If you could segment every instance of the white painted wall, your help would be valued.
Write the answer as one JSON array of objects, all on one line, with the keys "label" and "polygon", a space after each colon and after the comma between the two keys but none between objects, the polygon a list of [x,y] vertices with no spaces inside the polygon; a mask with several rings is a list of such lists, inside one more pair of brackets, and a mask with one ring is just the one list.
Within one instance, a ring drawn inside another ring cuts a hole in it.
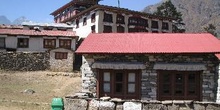
[{"label": "white painted wall", "polygon": [[[43,36],[39,37],[21,36],[5,36],[5,40],[6,48],[10,48],[17,49],[17,51],[21,51],[26,52],[24,51],[33,52],[44,52],[49,49],[47,49],[43,47],[44,43],[43,45],[44,39],[56,39],[56,48],[60,47],[59,46],[59,39],[72,39],[72,41],[71,48],[74,52],[76,48],[76,39],[71,38],[57,37],[47,37]],[[17,39],[19,38],[29,38],[29,47],[27,48],[17,48]],[[2,36],[0,36],[0,37],[4,37]]]},{"label": "white painted wall", "polygon": [[[116,20],[117,14],[109,11],[97,10],[95,11],[91,11],[89,14],[85,15],[79,19],[79,28],[76,28],[76,22],[73,22],[73,27],[74,25],[73,31],[75,31],[77,36],[78,35],[81,38],[86,38],[91,32],[91,26],[95,25],[96,34],[97,33],[102,33],[104,29],[104,25],[112,26],[112,32],[117,32],[117,26],[120,25],[116,23]],[[148,20],[148,25],[149,27],[147,28],[148,32],[157,31],[160,33],[162,33],[162,31],[167,32],[172,32],[172,24],[171,22],[167,20],[163,20],[163,22],[168,22],[169,26],[169,30],[162,30],[162,21],[158,19],[152,19],[144,17],[141,17]],[[104,14],[104,12],[108,13],[113,15],[113,23],[103,22]],[[125,17],[125,24],[119,24],[125,28],[125,32],[128,32],[128,20],[130,16],[132,16],[133,15],[128,15],[124,13],[120,13]],[[158,21],[159,27],[158,29],[151,29],[151,21],[153,20]],[[93,23],[91,23],[91,15],[94,13],[96,13],[96,18],[95,16],[96,21]],[[87,25],[83,26],[83,20],[86,16],[87,18]]]}]

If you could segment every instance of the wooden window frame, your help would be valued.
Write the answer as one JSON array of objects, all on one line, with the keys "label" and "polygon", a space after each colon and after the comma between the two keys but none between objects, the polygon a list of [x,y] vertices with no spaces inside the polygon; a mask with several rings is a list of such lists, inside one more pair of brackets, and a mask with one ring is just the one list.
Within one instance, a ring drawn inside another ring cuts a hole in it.
[{"label": "wooden window frame", "polygon": [[111,14],[107,14],[109,13],[104,12],[104,17],[103,21],[105,22],[109,22],[113,23],[113,15]]},{"label": "wooden window frame", "polygon": [[5,49],[5,39],[6,38],[2,37],[0,39],[3,40],[3,44],[4,42],[3,47],[0,47],[0,49]]},{"label": "wooden window frame", "polygon": [[67,59],[68,57],[68,52],[55,52],[55,59],[60,60]]},{"label": "wooden window frame", "polygon": [[162,29],[165,30],[169,30],[169,23],[167,22],[162,22]]},{"label": "wooden window frame", "polygon": [[[201,98],[202,91],[201,74],[203,72],[199,71],[171,71],[159,70],[158,73],[158,78],[157,82],[158,86],[157,93],[157,100],[188,100],[192,100],[201,101],[202,97]],[[173,91],[177,90],[176,88],[181,86],[177,86],[178,84],[182,84],[180,83],[174,81],[176,81],[175,77],[177,74],[181,74],[183,77],[183,83],[182,81],[183,90],[183,94],[181,95],[175,94],[175,92]],[[194,89],[195,91],[194,95],[188,93],[190,89],[189,90],[189,85],[190,85],[192,85],[192,83],[190,84],[189,81],[188,77],[190,74],[193,75],[191,74],[195,75],[195,84],[194,82],[195,89]],[[163,82],[163,76],[161,76],[165,74],[169,74],[171,79],[168,80],[171,82]],[[162,90],[164,90],[163,87],[168,87],[168,90],[171,92],[168,94],[164,94]]]},{"label": "wooden window frame", "polygon": [[125,32],[125,28],[122,26],[117,26],[117,33],[124,33]]},{"label": "wooden window frame", "polygon": [[112,33],[112,26],[104,25],[103,28],[103,33]]},{"label": "wooden window frame", "polygon": [[[141,93],[141,75],[140,70],[108,70],[98,69],[98,71],[97,78],[99,79],[97,85],[97,93],[98,97],[107,96],[118,98],[127,99],[140,99]],[[135,73],[135,92],[133,93],[129,93],[128,90],[128,84],[132,82],[128,82],[128,74],[130,73]],[[116,82],[117,84],[115,77],[117,73],[119,73],[123,74],[123,82],[119,82],[123,84],[122,93],[116,93]],[[103,79],[104,81],[103,76],[104,72],[109,72],[110,74],[110,92],[104,92],[103,83],[104,85]]]},{"label": "wooden window frame", "polygon": [[124,21],[125,17],[123,15],[119,14],[117,14],[116,21],[116,23],[123,24],[125,24],[125,19]]},{"label": "wooden window frame", "polygon": [[[59,39],[59,47],[62,48],[71,49],[72,41],[71,39]],[[63,42],[63,43],[62,44],[62,42]],[[68,44],[68,42],[69,42],[69,43]]]},{"label": "wooden window frame", "polygon": [[[44,46],[42,47],[47,48],[56,48],[56,39],[44,39]],[[54,41],[54,45],[46,45],[46,44],[50,43],[48,44],[52,44],[53,40]]]},{"label": "wooden window frame", "polygon": [[18,38],[17,41],[17,47],[20,48],[28,48],[29,46],[29,38]]},{"label": "wooden window frame", "polygon": [[158,29],[159,27],[159,22],[158,24],[159,21],[152,20],[151,23],[151,28]]}]

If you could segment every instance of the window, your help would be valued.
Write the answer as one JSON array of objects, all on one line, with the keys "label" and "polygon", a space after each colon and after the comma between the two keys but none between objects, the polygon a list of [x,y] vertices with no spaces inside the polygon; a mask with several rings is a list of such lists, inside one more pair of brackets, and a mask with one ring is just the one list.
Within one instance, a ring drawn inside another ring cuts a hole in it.
[{"label": "window", "polygon": [[181,71],[159,71],[159,76],[158,80],[159,84],[159,90],[158,88],[159,95],[158,100],[197,100],[197,101],[201,100],[200,96],[201,94],[200,87],[201,89],[200,80],[200,72],[190,71],[185,72]]},{"label": "window", "polygon": [[28,48],[29,46],[29,39],[27,38],[18,38],[18,45],[17,43],[18,48]]},{"label": "window", "polygon": [[56,39],[44,39],[44,48],[55,48],[56,46]]},{"label": "window", "polygon": [[152,31],[152,33],[160,33],[157,31]]},{"label": "window", "polygon": [[117,26],[117,32],[120,33],[124,33],[124,27],[122,26]]},{"label": "window", "polygon": [[106,22],[113,22],[112,15],[113,14],[110,14],[104,13],[104,17],[103,21]]},{"label": "window", "polygon": [[55,52],[55,59],[67,59],[68,53],[66,52]]},{"label": "window", "polygon": [[152,19],[152,23],[151,21],[152,25],[151,28],[155,28],[158,29],[158,21],[153,21]]},{"label": "window", "polygon": [[99,70],[99,80],[100,82],[98,88],[99,86],[99,92],[100,90],[99,97],[101,97],[107,95],[107,96],[120,98],[127,99],[139,99],[140,97],[140,75],[138,70]]},{"label": "window", "polygon": [[162,22],[162,29],[165,30],[169,30],[169,26],[167,22]]},{"label": "window", "polygon": [[117,14],[117,19],[116,23],[125,24],[124,20],[124,16],[120,14]]},{"label": "window", "polygon": [[147,32],[149,31],[144,28],[129,28],[128,31],[129,33],[138,32]]},{"label": "window", "polygon": [[76,19],[76,28],[79,28],[79,21],[80,20]]},{"label": "window", "polygon": [[70,49],[71,47],[71,39],[60,39],[59,42],[59,47],[64,48]]},{"label": "window", "polygon": [[87,25],[87,19],[86,16],[83,20],[83,26]]},{"label": "window", "polygon": [[96,14],[94,12],[91,16],[91,23],[94,23],[95,21]]},{"label": "window", "polygon": [[137,25],[138,23],[137,18],[135,17],[130,17],[128,21],[130,22],[127,24],[132,25]]},{"label": "window", "polygon": [[5,38],[0,38],[0,49],[4,49],[5,47]]},{"label": "window", "polygon": [[112,31],[112,26],[108,26],[104,25],[104,28],[103,33],[111,33]]},{"label": "window", "polygon": [[95,25],[91,26],[91,32],[94,33],[95,33]]}]

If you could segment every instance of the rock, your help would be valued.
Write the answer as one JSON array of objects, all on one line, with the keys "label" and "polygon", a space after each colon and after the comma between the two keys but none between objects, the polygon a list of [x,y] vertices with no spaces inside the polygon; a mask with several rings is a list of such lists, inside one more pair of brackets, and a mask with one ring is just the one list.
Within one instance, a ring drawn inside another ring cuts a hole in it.
[{"label": "rock", "polygon": [[125,102],[123,105],[123,110],[142,110],[142,104],[138,102]]},{"label": "rock", "polygon": [[194,110],[206,110],[204,105],[200,104],[194,104]]},{"label": "rock", "polygon": [[153,103],[155,104],[143,104],[143,110],[170,110],[168,109],[167,108],[165,105],[161,104],[157,104]]},{"label": "rock", "polygon": [[124,102],[122,99],[118,98],[113,98],[109,101],[120,103]]},{"label": "rock", "polygon": [[65,100],[67,101],[63,104],[65,104],[65,110],[87,110],[87,106],[88,102],[84,99],[74,99],[66,98]]},{"label": "rock", "polygon": [[108,101],[112,98],[110,97],[101,97],[100,100],[104,101]]},{"label": "rock", "polygon": [[219,105],[209,104],[208,105],[206,108],[206,110],[220,110],[220,106]]},{"label": "rock", "polygon": [[89,104],[88,110],[98,110],[99,106],[99,101],[93,99],[93,100],[90,101]]},{"label": "rock", "polygon": [[22,92],[23,93],[30,94],[34,94],[35,92],[35,91],[31,89],[27,89]]},{"label": "rock", "polygon": [[121,103],[117,103],[116,108],[116,110],[123,110],[123,105]]},{"label": "rock", "polygon": [[99,110],[115,110],[115,103],[112,102],[100,101],[99,106]]}]

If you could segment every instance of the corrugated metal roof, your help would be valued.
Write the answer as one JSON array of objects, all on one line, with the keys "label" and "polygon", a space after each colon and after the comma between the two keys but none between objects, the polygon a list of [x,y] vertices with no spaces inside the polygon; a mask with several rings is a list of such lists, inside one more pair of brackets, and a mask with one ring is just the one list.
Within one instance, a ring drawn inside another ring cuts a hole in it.
[{"label": "corrugated metal roof", "polygon": [[0,29],[0,35],[18,35],[33,36],[43,36],[41,37],[46,36],[54,36],[69,37],[73,37],[77,36],[75,34],[75,32],[71,31],[65,31],[49,30],[42,30],[38,31],[34,30],[30,30],[16,29]]},{"label": "corrugated metal roof", "polygon": [[76,52],[82,54],[104,53],[123,53],[121,54],[130,53],[183,53],[219,53],[220,51],[220,44],[219,40],[212,35],[207,33],[196,34],[188,33],[101,33],[99,34],[90,34],[83,42],[77,50]]}]

